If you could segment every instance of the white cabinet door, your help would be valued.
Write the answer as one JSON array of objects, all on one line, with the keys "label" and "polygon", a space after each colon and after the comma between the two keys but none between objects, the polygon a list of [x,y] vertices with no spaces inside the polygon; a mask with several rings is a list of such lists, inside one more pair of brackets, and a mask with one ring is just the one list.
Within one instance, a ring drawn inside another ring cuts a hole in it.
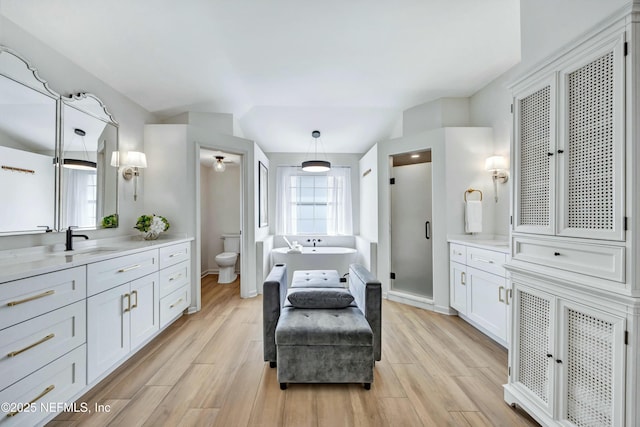
[{"label": "white cabinet door", "polygon": [[624,422],[625,347],[624,343],[625,319],[576,303],[560,300],[558,304],[559,314],[559,335],[558,339],[559,357],[557,365],[560,384],[558,420],[578,426],[590,425],[607,426],[623,426]]},{"label": "white cabinet door", "polygon": [[584,54],[579,55],[565,65],[560,72],[559,87],[560,91],[559,134],[557,155],[559,196],[558,215],[558,235],[614,240],[624,240],[624,155],[625,149],[624,140],[625,64],[624,47],[625,35],[619,34]]},{"label": "white cabinet door", "polygon": [[460,313],[466,316],[467,312],[467,302],[466,271],[466,266],[455,262],[450,262],[450,305]]},{"label": "white cabinet door", "polygon": [[88,357],[87,379],[90,384],[109,368],[127,355],[130,349],[130,305],[129,282],[104,292],[95,295],[87,299],[87,351]]},{"label": "white cabinet door", "polygon": [[133,281],[130,283],[131,307],[130,313],[131,349],[133,350],[148,339],[152,335],[159,330],[159,280],[158,272]]},{"label": "white cabinet door", "polygon": [[527,287],[515,282],[513,286],[513,333],[510,349],[510,364],[511,370],[510,385],[525,395],[549,416],[553,417],[554,399],[554,378],[555,372],[554,337],[555,323],[554,325],[555,298],[549,294]]},{"label": "white cabinet door", "polygon": [[514,215],[513,222],[515,231],[542,234],[555,234],[555,177],[556,135],[556,73],[532,83],[514,94],[514,148],[513,153],[514,189]]},{"label": "white cabinet door", "polygon": [[475,269],[467,266],[467,278],[466,282],[467,294],[467,311],[466,315],[480,326],[504,342],[507,340],[506,334],[507,330],[506,279],[502,277]]}]

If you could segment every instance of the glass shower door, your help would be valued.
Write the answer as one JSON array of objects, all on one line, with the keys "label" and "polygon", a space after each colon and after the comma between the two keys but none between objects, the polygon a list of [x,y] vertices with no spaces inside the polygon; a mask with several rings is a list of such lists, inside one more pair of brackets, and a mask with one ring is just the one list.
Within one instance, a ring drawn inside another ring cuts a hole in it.
[{"label": "glass shower door", "polygon": [[395,277],[392,281],[392,289],[399,292],[404,292],[431,299],[433,295],[433,286],[432,211],[432,162],[427,162],[393,167],[394,183],[391,187],[391,272]]}]

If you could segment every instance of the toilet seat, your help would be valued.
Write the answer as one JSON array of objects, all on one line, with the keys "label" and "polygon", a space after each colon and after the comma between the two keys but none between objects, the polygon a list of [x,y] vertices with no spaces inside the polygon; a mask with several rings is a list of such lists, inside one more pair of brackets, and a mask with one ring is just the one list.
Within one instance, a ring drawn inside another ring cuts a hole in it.
[{"label": "toilet seat", "polygon": [[219,254],[214,258],[221,260],[230,260],[233,258],[237,257],[237,253],[233,252],[224,252]]}]

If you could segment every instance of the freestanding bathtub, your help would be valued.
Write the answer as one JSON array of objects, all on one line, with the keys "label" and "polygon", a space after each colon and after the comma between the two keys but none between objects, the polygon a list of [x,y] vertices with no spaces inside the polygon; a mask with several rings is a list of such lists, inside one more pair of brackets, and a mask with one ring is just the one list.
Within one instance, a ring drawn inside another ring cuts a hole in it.
[{"label": "freestanding bathtub", "polygon": [[290,286],[293,272],[297,270],[337,270],[341,277],[349,271],[349,265],[357,261],[357,253],[356,249],[343,247],[302,247],[302,253],[288,253],[289,247],[283,247],[279,248],[274,248],[271,253],[272,264],[283,263],[287,264],[288,278],[288,283]]}]

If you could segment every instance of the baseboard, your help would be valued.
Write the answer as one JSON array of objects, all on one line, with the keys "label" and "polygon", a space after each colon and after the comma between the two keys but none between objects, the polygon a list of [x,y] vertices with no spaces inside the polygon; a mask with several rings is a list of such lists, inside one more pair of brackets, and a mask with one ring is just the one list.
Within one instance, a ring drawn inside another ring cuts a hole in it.
[{"label": "baseboard", "polygon": [[434,306],[433,300],[428,298],[418,296],[395,291],[387,291],[387,298],[392,301],[398,302],[431,311],[435,311]]},{"label": "baseboard", "polygon": [[436,305],[435,304],[433,312],[434,311],[440,314],[451,315],[456,315],[458,314],[457,310],[454,309],[448,306],[444,306]]}]

